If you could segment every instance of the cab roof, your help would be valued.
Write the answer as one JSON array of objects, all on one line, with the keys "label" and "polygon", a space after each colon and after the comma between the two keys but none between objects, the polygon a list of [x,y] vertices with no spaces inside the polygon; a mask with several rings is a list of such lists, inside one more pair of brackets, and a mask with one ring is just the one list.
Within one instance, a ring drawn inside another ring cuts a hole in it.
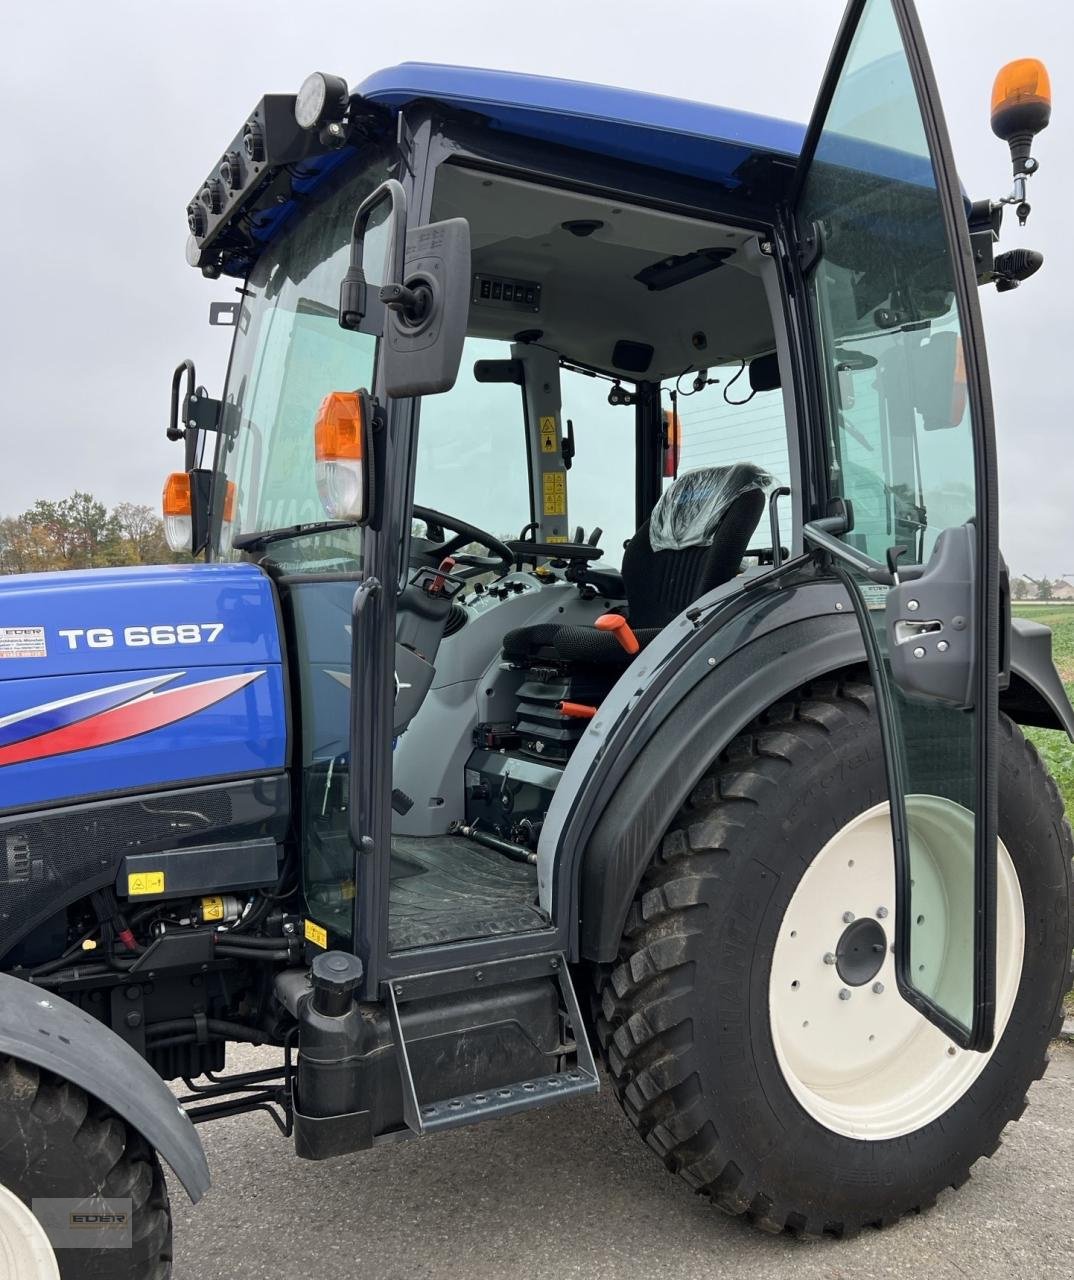
[{"label": "cab roof", "polygon": [[419,62],[407,62],[372,73],[355,89],[360,96],[395,110],[422,99],[481,114],[495,127],[511,133],[734,186],[741,166],[749,161],[769,157],[796,159],[804,142],[805,126],[779,119],[693,101],[603,85],[528,74]]}]

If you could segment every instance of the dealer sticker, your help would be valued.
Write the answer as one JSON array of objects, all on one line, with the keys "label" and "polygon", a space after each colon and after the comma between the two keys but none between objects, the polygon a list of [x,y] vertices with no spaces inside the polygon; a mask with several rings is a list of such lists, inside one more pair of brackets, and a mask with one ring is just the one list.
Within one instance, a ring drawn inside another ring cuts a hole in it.
[{"label": "dealer sticker", "polygon": [[41,627],[0,627],[0,658],[42,658],[47,657],[45,629]]}]

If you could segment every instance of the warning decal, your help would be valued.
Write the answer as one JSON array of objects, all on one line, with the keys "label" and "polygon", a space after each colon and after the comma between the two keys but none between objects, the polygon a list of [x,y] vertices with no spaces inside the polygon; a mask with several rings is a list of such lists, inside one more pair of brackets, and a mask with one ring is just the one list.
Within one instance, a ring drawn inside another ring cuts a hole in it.
[{"label": "warning decal", "polygon": [[161,871],[147,871],[147,872],[128,873],[128,896],[137,896],[153,894],[162,894],[165,890],[165,873]]},{"label": "warning decal", "polygon": [[0,658],[30,658],[47,657],[45,631],[43,627],[0,627]]},{"label": "warning decal", "polygon": [[556,421],[554,416],[542,416],[539,421],[541,442],[541,452],[550,454],[558,452],[558,446],[556,432]]},{"label": "warning decal", "polygon": [[565,473],[561,471],[544,472],[543,479],[543,514],[547,516],[557,516],[566,514],[566,494]]}]

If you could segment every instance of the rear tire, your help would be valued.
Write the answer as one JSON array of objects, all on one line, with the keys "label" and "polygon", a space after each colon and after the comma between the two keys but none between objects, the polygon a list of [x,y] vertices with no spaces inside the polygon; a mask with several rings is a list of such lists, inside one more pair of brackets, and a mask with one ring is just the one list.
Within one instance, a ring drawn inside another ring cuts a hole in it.
[{"label": "rear tire", "polygon": [[163,1174],[155,1152],[118,1115],[69,1082],[18,1059],[0,1056],[0,1183],[28,1206],[35,1197],[85,1198],[96,1194],[132,1200],[132,1248],[82,1249],[58,1248],[56,1254],[62,1280],[166,1280],[171,1274],[171,1213]]},{"label": "rear tire", "polygon": [[[1007,931],[1024,952],[1013,971],[1006,1027],[980,1071],[953,1085],[947,1109],[926,1111],[892,1136],[850,1137],[840,1110],[812,1104],[774,1043],[769,984],[784,920],[805,874],[839,832],[888,799],[874,694],[863,672],[844,679],[812,684],[771,709],[735,739],[691,794],[646,871],[626,923],[618,962],[600,974],[597,1032],[615,1091],[627,1115],[668,1168],[729,1213],[747,1215],[765,1230],[844,1235],[929,1207],[943,1188],[964,1183],[975,1160],[996,1150],[1004,1126],[1024,1111],[1026,1089],[1046,1068],[1048,1043],[1061,1024],[1063,994],[1069,988],[1072,943],[1071,860],[1074,845],[1056,786],[1016,725],[1001,715],[999,758],[999,831],[1024,909],[1024,928]],[[867,986],[854,993],[855,1010],[883,1008]]]}]

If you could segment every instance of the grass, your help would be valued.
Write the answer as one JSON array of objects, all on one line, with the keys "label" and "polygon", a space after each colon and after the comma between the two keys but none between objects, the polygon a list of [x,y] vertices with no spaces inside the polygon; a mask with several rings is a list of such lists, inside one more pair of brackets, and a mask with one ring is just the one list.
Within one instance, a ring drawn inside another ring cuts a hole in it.
[{"label": "grass", "polygon": [[[1067,692],[1074,699],[1074,605],[1068,606],[1045,603],[1015,603],[1013,607],[1016,616],[1034,620],[1050,627],[1053,633],[1052,643],[1054,660]],[[1061,731],[1030,728],[1025,732],[1037,748],[1059,787],[1069,819],[1074,813],[1074,746]],[[1074,1017],[1074,991],[1067,995],[1066,1006],[1067,1017]]]}]

